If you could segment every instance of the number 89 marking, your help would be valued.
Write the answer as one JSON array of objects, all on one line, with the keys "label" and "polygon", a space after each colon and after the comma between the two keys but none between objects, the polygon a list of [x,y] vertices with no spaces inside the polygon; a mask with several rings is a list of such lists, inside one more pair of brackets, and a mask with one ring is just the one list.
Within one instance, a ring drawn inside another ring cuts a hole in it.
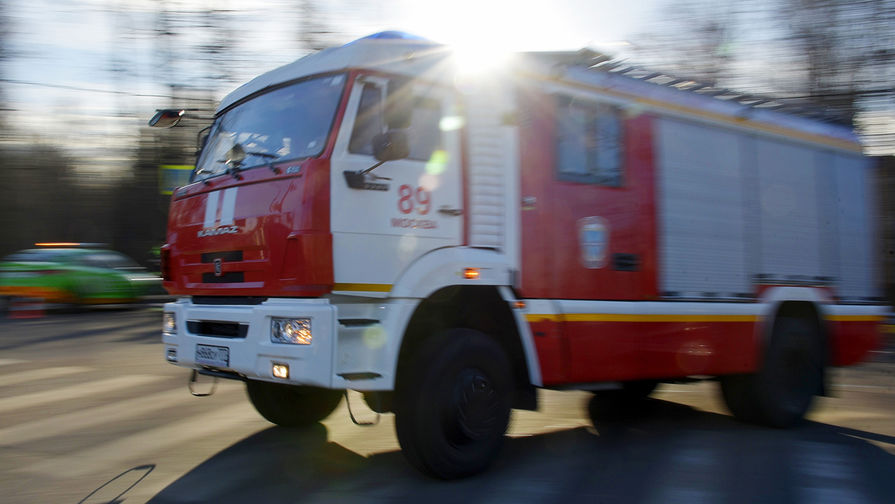
[{"label": "number 89 marking", "polygon": [[400,186],[398,193],[399,197],[398,204],[399,211],[403,214],[411,214],[416,208],[416,214],[425,215],[430,211],[431,205],[431,192],[421,187],[414,188],[409,185],[405,184]]}]

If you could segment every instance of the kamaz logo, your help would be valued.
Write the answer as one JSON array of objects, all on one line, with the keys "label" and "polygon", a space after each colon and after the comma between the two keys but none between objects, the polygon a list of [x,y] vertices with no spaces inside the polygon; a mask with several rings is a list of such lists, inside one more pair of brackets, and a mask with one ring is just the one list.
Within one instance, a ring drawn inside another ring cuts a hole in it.
[{"label": "kamaz logo", "polygon": [[234,224],[234,217],[238,188],[233,187],[222,191],[211,191],[207,196],[203,224],[203,228],[197,234],[198,238],[223,235],[228,234],[235,234],[239,232],[239,227]]},{"label": "kamaz logo", "polygon": [[200,230],[196,236],[200,238],[210,236],[216,236],[226,234],[235,234],[239,232],[239,226],[222,226],[215,228],[208,228]]}]

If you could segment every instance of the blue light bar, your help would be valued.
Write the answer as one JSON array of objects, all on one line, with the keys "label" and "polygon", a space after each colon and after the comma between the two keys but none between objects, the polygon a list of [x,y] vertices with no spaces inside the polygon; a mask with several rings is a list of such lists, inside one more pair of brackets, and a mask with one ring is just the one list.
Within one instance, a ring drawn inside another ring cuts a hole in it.
[{"label": "blue light bar", "polygon": [[363,37],[358,40],[373,39],[407,40],[410,40],[426,42],[432,42],[419,36],[405,32],[397,31],[384,31]]}]

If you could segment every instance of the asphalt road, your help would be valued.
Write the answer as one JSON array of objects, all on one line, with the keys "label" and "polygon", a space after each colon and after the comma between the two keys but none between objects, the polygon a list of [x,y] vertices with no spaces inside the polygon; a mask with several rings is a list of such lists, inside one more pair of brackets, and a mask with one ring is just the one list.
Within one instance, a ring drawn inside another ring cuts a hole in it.
[{"label": "asphalt road", "polygon": [[[457,482],[434,481],[415,472],[399,453],[391,415],[383,415],[375,427],[359,427],[351,424],[344,404],[320,425],[299,431],[273,427],[253,411],[239,382],[220,381],[213,396],[194,399],[187,390],[188,371],[165,363],[159,338],[160,309],[141,308],[52,315],[32,320],[0,320],[0,501],[7,503],[191,502],[452,503],[789,503],[887,503],[895,501],[895,355],[890,347],[874,355],[874,362],[835,371],[834,397],[820,399],[805,425],[786,431],[749,426],[731,419],[719,400],[715,384],[663,385],[640,414],[626,419],[602,414],[595,428],[585,411],[589,393],[542,391],[540,412],[515,412],[504,452],[488,473]],[[365,421],[375,417],[356,395],[351,399]],[[211,381],[201,382],[201,392],[210,389]]]}]

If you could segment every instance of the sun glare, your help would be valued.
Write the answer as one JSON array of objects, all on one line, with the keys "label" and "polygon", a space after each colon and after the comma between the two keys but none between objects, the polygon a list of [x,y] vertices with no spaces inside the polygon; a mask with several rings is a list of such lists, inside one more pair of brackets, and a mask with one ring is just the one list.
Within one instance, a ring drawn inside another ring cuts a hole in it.
[{"label": "sun glare", "polygon": [[548,3],[531,0],[456,0],[433,5],[427,2],[415,2],[407,5],[406,17],[408,29],[425,37],[450,46],[454,52],[459,72],[470,76],[500,69],[514,52],[534,50],[556,50],[558,44],[568,45],[568,39],[561,28],[562,23],[556,22],[556,14]]},{"label": "sun glare", "polygon": [[480,76],[503,68],[508,62],[513,52],[509,47],[503,47],[499,45],[491,45],[492,41],[482,39],[478,44],[473,40],[459,44],[453,44],[452,47],[457,66],[459,77],[471,77]]}]

